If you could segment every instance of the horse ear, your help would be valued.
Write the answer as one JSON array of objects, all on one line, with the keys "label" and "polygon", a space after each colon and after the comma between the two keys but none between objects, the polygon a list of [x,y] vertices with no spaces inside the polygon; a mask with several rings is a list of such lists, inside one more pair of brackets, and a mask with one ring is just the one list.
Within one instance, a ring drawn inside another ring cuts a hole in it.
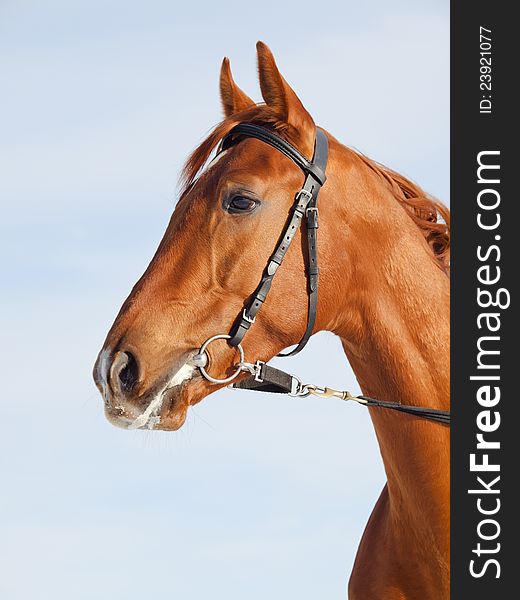
[{"label": "horse ear", "polygon": [[236,113],[251,107],[255,104],[253,100],[238,87],[233,79],[230,67],[230,62],[227,57],[223,59],[220,74],[220,95],[225,117],[229,117]]},{"label": "horse ear", "polygon": [[259,78],[262,95],[266,103],[282,120],[295,128],[299,135],[307,153],[312,156],[314,143],[315,129],[315,124],[312,118],[305,108],[296,94],[280,73],[271,50],[265,43],[260,41],[256,44],[258,59]]}]

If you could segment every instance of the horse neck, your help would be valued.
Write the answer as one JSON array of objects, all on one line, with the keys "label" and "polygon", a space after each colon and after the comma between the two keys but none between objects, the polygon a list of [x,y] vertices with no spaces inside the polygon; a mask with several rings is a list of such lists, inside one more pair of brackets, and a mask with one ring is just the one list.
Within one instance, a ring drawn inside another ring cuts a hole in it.
[{"label": "horse neck", "polygon": [[[449,405],[449,279],[436,263],[419,229],[381,182],[364,172],[363,183],[374,187],[369,192],[379,206],[386,203],[391,213],[387,227],[379,227],[378,234],[385,230],[388,239],[371,237],[368,231],[355,240],[344,240],[354,251],[344,259],[348,289],[345,295],[343,314],[335,316],[335,331],[341,337],[345,351],[364,394],[379,399],[417,406],[447,409]],[[375,408],[370,410],[387,475],[390,506],[419,523],[429,519],[429,527],[437,522],[440,529],[448,522],[447,516],[449,457],[449,428],[395,411]]]},{"label": "horse neck", "polygon": [[[344,349],[364,394],[382,400],[395,401],[410,405],[443,409],[449,409],[449,331],[447,294],[420,298],[416,288],[411,299],[409,286],[404,284],[401,290],[397,284],[385,293],[382,287],[373,290],[373,303],[365,312],[363,341],[357,342],[342,338]],[[429,506],[433,507],[438,496],[440,509],[444,509],[447,477],[449,470],[449,430],[446,426],[394,411],[374,408],[370,410],[387,475],[390,497],[398,500],[398,506],[405,502],[412,511],[418,508],[420,518],[424,518],[424,495],[433,499]],[[424,307],[438,302],[445,307],[445,316],[435,309],[430,315]],[[377,298],[384,293],[385,299]],[[408,297],[402,302],[403,294]]]}]

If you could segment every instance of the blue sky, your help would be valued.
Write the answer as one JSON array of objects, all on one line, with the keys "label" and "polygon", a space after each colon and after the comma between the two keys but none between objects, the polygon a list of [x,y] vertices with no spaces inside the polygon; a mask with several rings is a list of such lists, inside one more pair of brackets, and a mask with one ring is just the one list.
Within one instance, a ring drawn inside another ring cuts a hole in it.
[{"label": "blue sky", "polygon": [[[296,400],[227,391],[216,393],[194,409],[181,432],[122,432],[107,425],[90,374],[94,358],[120,305],[154,251],[175,203],[178,173],[185,157],[219,119],[218,72],[222,56],[229,55],[238,83],[258,100],[254,45],[259,38],[270,45],[284,74],[318,122],[345,143],[408,175],[446,203],[449,199],[449,73],[448,2],[348,2],[263,2],[252,7],[242,2],[199,3],[90,1],[3,1],[0,6],[0,76],[3,88],[0,121],[0,237],[2,268],[1,361],[3,365],[1,534],[0,539],[0,595],[7,600],[181,598],[186,600],[296,597],[306,599],[342,597],[362,530],[385,479],[371,423],[363,408],[334,401]],[[299,358],[287,360],[285,366],[314,382],[358,389],[336,338],[320,333]]]}]

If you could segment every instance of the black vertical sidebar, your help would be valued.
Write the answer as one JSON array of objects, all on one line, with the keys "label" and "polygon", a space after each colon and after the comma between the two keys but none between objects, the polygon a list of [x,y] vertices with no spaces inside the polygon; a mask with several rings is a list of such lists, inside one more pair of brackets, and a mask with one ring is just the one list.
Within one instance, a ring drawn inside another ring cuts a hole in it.
[{"label": "black vertical sidebar", "polygon": [[516,315],[518,302],[512,288],[520,276],[520,222],[518,218],[520,163],[513,145],[518,131],[517,99],[513,90],[518,87],[518,24],[513,17],[511,3],[460,0],[451,4],[451,105],[452,313],[451,358],[452,386],[451,479],[451,598],[455,600],[503,599],[520,595],[520,565],[516,564],[518,522],[520,518],[517,477],[520,472],[520,425],[518,418],[520,379],[519,327]]}]

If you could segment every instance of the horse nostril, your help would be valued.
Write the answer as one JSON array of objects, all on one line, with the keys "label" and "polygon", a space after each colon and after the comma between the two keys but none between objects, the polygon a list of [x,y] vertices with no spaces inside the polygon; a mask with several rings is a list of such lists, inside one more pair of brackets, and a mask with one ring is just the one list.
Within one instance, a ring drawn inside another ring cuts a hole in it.
[{"label": "horse nostril", "polygon": [[123,390],[128,392],[132,390],[137,383],[139,379],[139,375],[138,366],[137,362],[134,356],[130,353],[126,353],[127,357],[127,364],[123,367],[119,373],[119,379],[121,383]]},{"label": "horse nostril", "polygon": [[110,376],[113,386],[120,389],[123,392],[131,392],[139,380],[139,367],[134,355],[129,352],[118,352],[115,357],[110,370]]}]

